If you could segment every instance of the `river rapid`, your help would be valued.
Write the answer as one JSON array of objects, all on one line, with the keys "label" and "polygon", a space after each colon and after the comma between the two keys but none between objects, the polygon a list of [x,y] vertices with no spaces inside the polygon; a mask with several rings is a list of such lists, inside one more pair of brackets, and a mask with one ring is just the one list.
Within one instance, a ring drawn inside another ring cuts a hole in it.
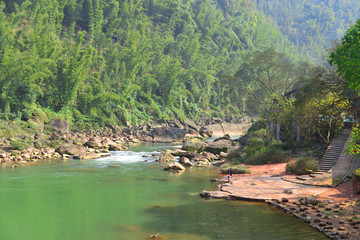
[{"label": "river rapid", "polygon": [[15,169],[4,168],[0,170],[0,239],[5,240],[139,240],[146,239],[153,234],[158,234],[167,240],[203,240],[222,239],[227,240],[272,239],[276,240],[327,239],[323,234],[311,228],[299,219],[281,212],[265,204],[241,201],[211,200],[200,199],[198,193],[205,189],[209,190],[217,188],[217,183],[212,183],[208,180],[219,176],[217,168],[191,168],[180,174],[163,171],[161,165],[155,161],[155,154],[161,150],[172,146],[161,144],[141,144],[132,146],[129,151],[113,152],[111,157],[86,161],[70,160],[66,161],[60,160],[42,161]]}]

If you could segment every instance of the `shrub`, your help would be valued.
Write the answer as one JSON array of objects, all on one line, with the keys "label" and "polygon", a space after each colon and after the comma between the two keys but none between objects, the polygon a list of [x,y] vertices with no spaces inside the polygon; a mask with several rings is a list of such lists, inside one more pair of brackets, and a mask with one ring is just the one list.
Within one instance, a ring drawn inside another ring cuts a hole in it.
[{"label": "shrub", "polygon": [[232,162],[233,163],[237,162],[240,163],[244,162],[244,159],[242,155],[243,155],[242,150],[239,148],[235,148],[237,149],[230,150],[230,151],[227,156],[226,158],[228,162]]},{"label": "shrub", "polygon": [[245,164],[254,165],[258,165],[267,164],[268,159],[266,153],[264,152],[258,152],[248,158],[246,158],[244,162]]},{"label": "shrub", "polygon": [[286,166],[286,172],[291,173],[293,173],[299,175],[308,174],[318,169],[319,165],[318,161],[314,159],[311,157],[300,157],[299,159],[289,162]]},{"label": "shrub", "polygon": [[281,163],[288,162],[289,160],[289,155],[284,151],[276,148],[272,148],[267,152],[269,156],[267,157],[269,158],[267,163],[270,164]]},{"label": "shrub", "polygon": [[249,174],[251,173],[250,169],[249,169],[243,165],[242,164],[234,165],[227,163],[220,166],[220,172],[224,174],[228,174],[230,172],[230,168],[233,168],[233,173],[236,174]]},{"label": "shrub", "polygon": [[49,146],[54,149],[58,148],[61,144],[63,142],[60,140],[54,140],[50,142]]},{"label": "shrub", "polygon": [[296,160],[293,160],[286,164],[286,172],[289,173],[294,173],[296,168]]},{"label": "shrub", "polygon": [[255,132],[259,130],[267,128],[266,127],[266,121],[262,120],[257,121],[253,122],[251,126],[248,130],[248,134],[249,133]]},{"label": "shrub", "polygon": [[284,151],[273,146],[271,146],[260,152],[256,153],[248,158],[244,161],[246,164],[255,165],[270,164],[288,162],[289,158],[288,154]]},{"label": "shrub", "polygon": [[21,139],[17,140],[12,140],[10,144],[11,144],[11,148],[14,150],[20,150],[20,151],[28,147],[30,147],[30,145],[28,143]]},{"label": "shrub", "polygon": [[256,138],[251,138],[250,140],[249,138],[247,145],[244,149],[245,154],[246,152],[246,157],[250,157],[255,154],[263,151],[265,147],[265,143],[262,139]]},{"label": "shrub", "polygon": [[356,170],[353,172],[353,175],[358,182],[360,182],[360,168]]}]

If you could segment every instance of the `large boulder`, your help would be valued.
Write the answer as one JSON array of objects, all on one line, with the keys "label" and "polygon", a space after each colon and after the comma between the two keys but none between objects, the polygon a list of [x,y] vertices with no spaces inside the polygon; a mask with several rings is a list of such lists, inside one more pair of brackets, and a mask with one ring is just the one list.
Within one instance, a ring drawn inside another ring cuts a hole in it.
[{"label": "large boulder", "polygon": [[192,138],[184,142],[183,145],[182,149],[186,151],[199,152],[203,151],[208,145],[208,143],[199,139],[196,138]]},{"label": "large boulder", "polygon": [[228,134],[226,134],[222,137],[217,138],[213,141],[216,142],[220,140],[225,140],[223,139],[228,140],[232,141],[230,139],[230,135]]},{"label": "large boulder", "polygon": [[214,154],[210,152],[202,152],[199,154],[203,157],[201,158],[204,158],[211,162],[212,161],[215,159],[215,154]]},{"label": "large boulder", "polygon": [[102,147],[107,148],[109,149],[107,150],[114,151],[119,151],[124,150],[127,148],[123,145],[125,144],[120,142],[119,143],[115,142],[108,138],[105,138],[101,143]]},{"label": "large boulder", "polygon": [[161,153],[156,160],[156,161],[161,162],[172,162],[174,161],[174,157],[171,153],[167,152],[163,152],[165,153]]},{"label": "large boulder", "polygon": [[200,128],[199,134],[204,137],[211,137],[213,135],[213,131],[212,131],[207,128],[203,126],[203,127]]},{"label": "large boulder", "polygon": [[185,157],[191,159],[193,159],[196,155],[197,153],[196,152],[188,151],[184,151],[179,153],[179,157]]},{"label": "large boulder", "polygon": [[90,137],[88,141],[84,143],[84,147],[85,146],[92,148],[100,148],[104,145],[101,144],[101,139],[93,137]]},{"label": "large boulder", "polygon": [[178,142],[183,140],[185,136],[186,132],[184,129],[182,129],[174,127],[163,127],[159,128],[155,128],[152,130],[151,130],[149,134],[152,138],[154,142]]},{"label": "large boulder", "polygon": [[50,122],[50,126],[55,130],[62,132],[68,132],[69,130],[69,123],[66,121],[68,120],[54,119]]},{"label": "large boulder", "polygon": [[73,156],[74,159],[83,160],[95,159],[103,157],[107,157],[110,156],[110,153],[104,152],[99,152],[97,149],[96,151],[82,152]]},{"label": "large boulder", "polygon": [[227,152],[230,147],[232,146],[232,142],[231,140],[223,139],[216,142],[211,143],[207,146],[205,150],[206,152],[210,152],[216,154],[220,154],[222,152]]},{"label": "large boulder", "polygon": [[184,157],[180,157],[179,162],[181,164],[184,166],[190,166],[188,167],[193,166],[193,162],[192,164],[191,162],[188,158]]},{"label": "large boulder", "polygon": [[75,155],[76,155],[87,152],[86,151],[85,149],[82,145],[78,145],[67,143],[59,146],[55,151],[56,152],[62,155],[64,154]]},{"label": "large boulder", "polygon": [[165,170],[180,171],[184,171],[185,169],[186,168],[179,163],[177,162],[173,162],[175,163],[171,163],[167,165],[164,169]]}]

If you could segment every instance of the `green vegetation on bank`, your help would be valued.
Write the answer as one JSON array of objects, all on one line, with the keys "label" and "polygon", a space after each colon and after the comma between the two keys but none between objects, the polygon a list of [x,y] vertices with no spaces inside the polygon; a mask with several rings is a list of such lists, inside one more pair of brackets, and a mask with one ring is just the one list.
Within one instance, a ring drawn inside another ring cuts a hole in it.
[{"label": "green vegetation on bank", "polygon": [[251,170],[243,165],[239,164],[235,165],[227,163],[220,166],[220,172],[224,174],[229,174],[231,168],[233,169],[233,173],[236,174],[250,174],[251,172]]},{"label": "green vegetation on bank", "polygon": [[289,162],[286,166],[286,172],[291,173],[297,174],[298,175],[302,175],[311,173],[317,170],[318,170],[319,164],[319,162],[311,157],[300,157],[299,159]]}]

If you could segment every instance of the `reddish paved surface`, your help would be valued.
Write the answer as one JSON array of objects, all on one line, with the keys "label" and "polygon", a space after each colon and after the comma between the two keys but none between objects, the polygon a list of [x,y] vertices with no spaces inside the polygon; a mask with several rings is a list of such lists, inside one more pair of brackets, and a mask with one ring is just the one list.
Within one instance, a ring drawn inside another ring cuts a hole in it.
[{"label": "reddish paved surface", "polygon": [[[239,175],[237,174],[233,175],[232,184],[226,183],[222,186],[221,191],[214,191],[210,192],[212,197],[232,197],[240,199],[255,200],[262,201],[270,199],[278,199],[287,198],[289,199],[301,197],[316,196],[323,200],[327,200],[331,199],[335,202],[340,202],[346,199],[353,199],[360,196],[353,194],[351,186],[351,182],[346,182],[335,188],[310,186],[283,181],[279,175],[285,175],[285,169],[286,163],[281,164],[276,164],[252,166],[247,166],[251,169],[252,174]],[[284,193],[285,190],[290,190],[293,194]],[[224,179],[226,179],[228,175],[223,175]]]}]

